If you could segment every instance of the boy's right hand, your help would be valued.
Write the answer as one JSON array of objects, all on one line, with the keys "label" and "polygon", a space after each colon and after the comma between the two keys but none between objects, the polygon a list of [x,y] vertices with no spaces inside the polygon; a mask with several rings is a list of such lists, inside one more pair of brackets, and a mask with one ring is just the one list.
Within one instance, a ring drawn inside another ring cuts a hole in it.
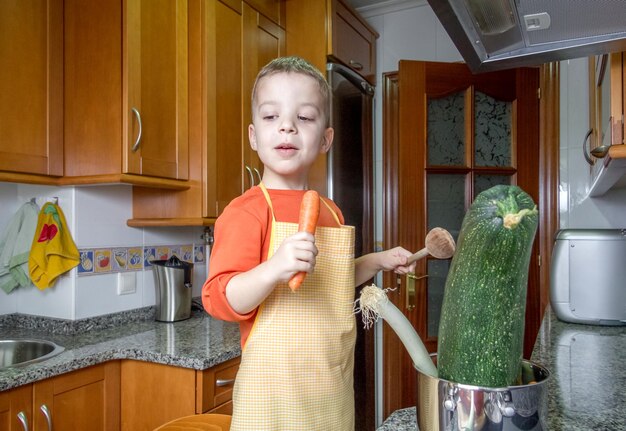
[{"label": "boy's right hand", "polygon": [[231,278],[226,287],[226,297],[233,310],[240,314],[247,314],[259,306],[262,302],[274,289],[279,282],[288,282],[295,273],[302,272],[312,272],[316,262],[316,256],[318,252],[313,235],[305,232],[299,232],[286,238],[271,258],[248,271],[238,274]]},{"label": "boy's right hand", "polygon": [[306,232],[299,232],[287,238],[286,238],[273,255],[268,261],[268,268],[273,272],[277,282],[288,282],[295,273],[302,272],[311,273],[315,267],[318,250],[315,244],[315,236]]}]

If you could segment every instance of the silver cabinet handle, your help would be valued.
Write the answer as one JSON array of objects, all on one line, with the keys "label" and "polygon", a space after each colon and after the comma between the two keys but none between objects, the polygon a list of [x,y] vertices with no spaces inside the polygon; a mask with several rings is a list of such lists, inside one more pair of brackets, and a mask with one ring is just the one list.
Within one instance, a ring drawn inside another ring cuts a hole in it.
[{"label": "silver cabinet handle", "polygon": [[259,181],[259,185],[262,181],[262,178],[260,173],[258,169],[256,168],[254,168],[254,170],[256,174]]},{"label": "silver cabinet handle", "polygon": [[48,426],[48,431],[52,431],[52,420],[50,411],[46,405],[44,404],[43,403],[40,407],[40,409],[42,413],[46,419]]},{"label": "silver cabinet handle", "polygon": [[132,152],[136,152],[138,149],[141,141],[142,133],[142,124],[141,117],[139,111],[135,108],[134,107],[130,109],[135,115],[137,119],[139,128],[136,140],[131,150]]},{"label": "silver cabinet handle", "polygon": [[29,431],[29,428],[26,414],[22,411],[20,411],[17,415],[17,417],[22,426],[23,430],[25,431]]},{"label": "silver cabinet handle", "polygon": [[585,136],[583,143],[583,154],[585,158],[585,159],[589,164],[593,166],[595,162],[591,158],[588,154],[586,149],[586,145],[589,140],[589,139],[593,132],[593,128],[590,128]]},{"label": "silver cabinet handle", "polygon": [[246,164],[245,169],[247,170],[249,178],[250,183],[250,187],[254,186],[255,185],[254,181],[254,177],[252,171],[252,169],[248,166]]},{"label": "silver cabinet handle", "polygon": [[216,385],[219,387],[229,386],[235,382],[235,379],[217,379],[216,381]]},{"label": "silver cabinet handle", "polygon": [[363,65],[359,62],[352,60],[351,61],[350,59],[349,64],[353,69],[357,70],[361,70],[363,69]]}]

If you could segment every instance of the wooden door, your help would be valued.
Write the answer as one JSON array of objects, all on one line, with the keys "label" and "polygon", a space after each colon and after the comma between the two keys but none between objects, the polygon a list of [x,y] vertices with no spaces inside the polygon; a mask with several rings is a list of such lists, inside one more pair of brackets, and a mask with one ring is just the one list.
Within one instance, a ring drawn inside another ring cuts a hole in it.
[{"label": "wooden door", "polygon": [[120,366],[119,361],[112,361],[48,379],[33,384],[33,431],[45,431],[51,429],[67,431],[118,431],[120,427]]},{"label": "wooden door", "polygon": [[124,126],[123,162],[124,172],[151,176],[186,180],[188,175],[188,0],[125,0],[124,51],[124,71],[128,74],[124,90],[126,95],[123,106]]},{"label": "wooden door", "polygon": [[7,0],[0,2],[0,85],[0,171],[59,176],[63,175],[63,0]]},{"label": "wooden door", "polygon": [[[398,74],[385,76],[385,127],[397,130],[386,130],[384,175],[387,180],[385,203],[385,247],[400,245],[415,252],[424,246],[424,238],[429,230],[438,226],[445,228],[456,238],[465,212],[477,194],[495,184],[518,184],[538,202],[539,190],[539,130],[538,69],[520,69],[472,75],[465,64],[401,61]],[[436,352],[439,315],[449,261],[426,258],[418,262],[414,278],[399,278],[390,273],[384,276],[384,287],[400,287],[389,297],[411,321],[429,350]],[[415,405],[416,399],[415,387],[416,373],[406,351],[392,331],[385,324],[383,333],[384,401],[384,417],[399,408]],[[537,245],[530,262],[529,297],[538,295]],[[538,311],[527,309],[527,314]],[[409,288],[414,287],[414,295]]]},{"label": "wooden door", "polygon": [[21,387],[0,393],[0,430],[7,431],[17,431],[30,430],[32,423],[32,385],[21,386]]}]

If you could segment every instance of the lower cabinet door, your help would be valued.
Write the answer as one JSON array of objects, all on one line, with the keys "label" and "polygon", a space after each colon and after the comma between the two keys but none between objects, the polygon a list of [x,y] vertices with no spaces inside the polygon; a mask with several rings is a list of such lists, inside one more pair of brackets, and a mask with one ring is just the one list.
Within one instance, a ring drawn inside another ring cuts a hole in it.
[{"label": "lower cabinet door", "polygon": [[17,431],[30,430],[32,423],[32,385],[28,384],[8,391],[0,392],[0,430],[13,431]]},{"label": "lower cabinet door", "polygon": [[41,381],[33,384],[33,430],[38,431],[56,430],[71,431],[115,431],[120,429],[120,364],[118,360],[105,363],[79,370]]}]

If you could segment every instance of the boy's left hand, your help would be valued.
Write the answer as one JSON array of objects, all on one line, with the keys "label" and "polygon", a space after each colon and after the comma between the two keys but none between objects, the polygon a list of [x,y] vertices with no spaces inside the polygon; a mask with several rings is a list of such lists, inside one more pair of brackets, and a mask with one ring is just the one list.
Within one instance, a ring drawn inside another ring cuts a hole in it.
[{"label": "boy's left hand", "polygon": [[379,253],[381,269],[387,271],[393,270],[396,274],[406,274],[415,271],[415,262],[408,264],[408,259],[413,253],[399,246],[397,247],[383,251]]}]

